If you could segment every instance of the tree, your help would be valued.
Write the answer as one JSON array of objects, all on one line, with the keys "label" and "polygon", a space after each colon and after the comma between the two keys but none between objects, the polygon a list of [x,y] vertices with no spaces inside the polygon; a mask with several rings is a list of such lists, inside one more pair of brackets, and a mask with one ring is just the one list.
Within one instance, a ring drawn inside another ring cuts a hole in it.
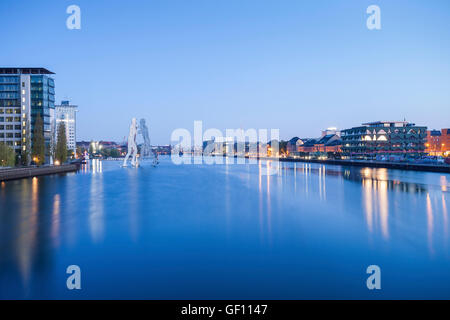
[{"label": "tree", "polygon": [[4,143],[0,141],[0,166],[5,167],[12,167],[15,165],[16,155],[15,151],[10,147]]},{"label": "tree", "polygon": [[55,153],[56,158],[61,164],[65,162],[66,162],[68,154],[67,146],[66,129],[64,122],[61,122],[58,127],[58,137],[56,147],[56,155]]},{"label": "tree", "polygon": [[114,158],[118,158],[122,155],[120,153],[116,148],[112,148],[110,154],[111,157]]},{"label": "tree", "polygon": [[45,160],[45,146],[44,133],[43,122],[41,117],[39,113],[38,112],[35,122],[33,134],[32,156],[37,165],[41,165]]},{"label": "tree", "polygon": [[282,140],[280,141],[279,150],[280,154],[286,154],[287,152],[287,143],[289,142]]}]

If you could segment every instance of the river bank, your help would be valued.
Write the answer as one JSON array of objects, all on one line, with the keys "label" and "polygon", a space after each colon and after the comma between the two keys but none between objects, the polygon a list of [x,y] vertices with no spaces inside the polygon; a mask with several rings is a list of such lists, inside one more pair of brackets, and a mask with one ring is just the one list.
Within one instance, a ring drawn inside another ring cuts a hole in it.
[{"label": "river bank", "polygon": [[[450,165],[419,164],[399,162],[372,161],[358,160],[323,160],[313,159],[285,158],[280,158],[279,161],[288,162],[298,162],[315,163],[336,165],[365,167],[380,168],[394,169],[405,170],[420,171],[433,172],[450,173]],[[267,160],[273,160],[273,158],[260,158]]]},{"label": "river bank", "polygon": [[21,179],[48,175],[66,173],[71,172],[75,172],[79,170],[79,166],[76,164],[68,164],[64,165],[56,166],[34,167],[19,168],[5,169],[0,169],[0,181],[4,181]]}]

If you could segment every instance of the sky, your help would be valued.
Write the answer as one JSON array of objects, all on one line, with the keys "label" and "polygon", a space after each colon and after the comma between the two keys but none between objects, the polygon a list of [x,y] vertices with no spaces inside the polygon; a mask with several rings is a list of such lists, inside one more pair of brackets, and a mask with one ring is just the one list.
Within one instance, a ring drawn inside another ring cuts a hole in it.
[{"label": "sky", "polygon": [[[147,119],[153,144],[168,144],[173,130],[184,127],[193,133],[193,121],[202,120],[204,128],[233,129],[279,129],[281,139],[316,137],[327,127],[349,128],[365,122],[381,120],[406,120],[435,129],[450,128],[450,0],[395,0],[320,0],[312,1],[290,0],[55,0],[0,0],[0,67],[43,67],[55,72],[57,102],[67,99],[79,106],[77,125],[77,140],[124,140],[132,117]],[[81,30],[70,30],[66,27],[67,7],[74,4],[81,8]],[[366,25],[368,6],[374,4],[381,8],[381,30],[369,30]]]}]

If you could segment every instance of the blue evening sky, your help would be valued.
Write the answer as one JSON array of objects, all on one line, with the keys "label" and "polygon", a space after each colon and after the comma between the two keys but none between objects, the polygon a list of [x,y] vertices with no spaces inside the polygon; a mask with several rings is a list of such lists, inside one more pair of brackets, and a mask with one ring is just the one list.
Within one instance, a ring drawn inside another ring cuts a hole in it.
[{"label": "blue evening sky", "polygon": [[[345,128],[376,120],[407,120],[436,129],[450,126],[450,0],[389,0],[310,0],[127,0],[58,0],[50,1],[0,0],[0,66],[45,67],[55,72],[57,101],[67,98],[79,106],[78,121],[78,140],[107,139],[121,141],[127,133],[131,116],[146,117],[149,121],[153,143],[162,144],[169,143],[171,132],[176,128],[192,129],[194,120],[203,120],[205,128],[280,128],[281,138],[319,136],[322,129],[331,126]],[[366,28],[366,8],[372,4],[380,5],[382,30],[372,32]],[[82,30],[66,29],[66,8],[72,4],[80,5],[82,14]]]}]

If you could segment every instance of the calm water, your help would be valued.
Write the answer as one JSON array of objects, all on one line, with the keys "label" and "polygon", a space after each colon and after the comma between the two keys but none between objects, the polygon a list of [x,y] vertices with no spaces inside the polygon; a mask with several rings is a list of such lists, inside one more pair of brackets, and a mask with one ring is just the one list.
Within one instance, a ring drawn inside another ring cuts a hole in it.
[{"label": "calm water", "polygon": [[[384,298],[450,298],[450,240],[449,236],[450,176],[444,174],[292,163],[280,163],[277,175],[267,176],[264,162],[254,165],[174,165],[166,158],[158,168],[121,169],[118,162],[92,162],[77,174],[54,176],[2,183],[0,190],[0,298],[61,299],[98,298],[171,299],[217,299]],[[69,291],[66,287],[66,267],[74,264],[80,266],[82,274],[82,291]],[[369,291],[366,286],[366,268],[372,264],[381,266],[382,291]]]}]

